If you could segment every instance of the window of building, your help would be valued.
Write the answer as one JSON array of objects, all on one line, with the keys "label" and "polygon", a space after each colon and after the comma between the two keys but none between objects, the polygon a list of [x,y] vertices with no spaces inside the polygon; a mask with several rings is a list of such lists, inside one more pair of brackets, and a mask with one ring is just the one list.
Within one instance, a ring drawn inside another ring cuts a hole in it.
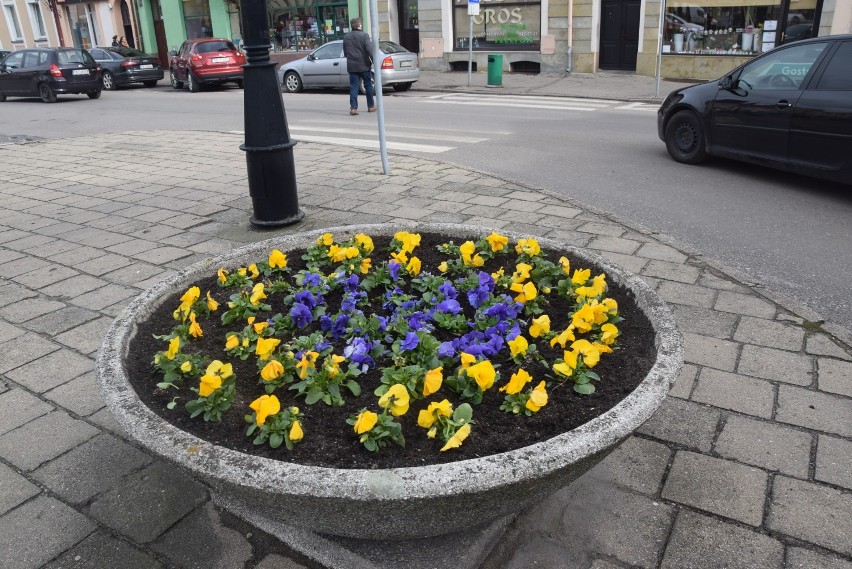
[{"label": "window of building", "polygon": [[23,39],[22,29],[15,5],[13,1],[4,1],[2,6],[9,31],[12,41],[22,41]]},{"label": "window of building", "polygon": [[188,39],[203,38],[213,38],[213,33],[208,0],[184,0],[182,3],[183,7],[186,35]]},{"label": "window of building", "polygon": [[[473,51],[536,51],[540,50],[541,32],[541,0],[481,0],[479,16],[473,16]],[[470,17],[467,10],[467,0],[453,0],[454,36],[454,50],[469,50]]]},{"label": "window of building", "polygon": [[47,31],[39,0],[27,0],[27,6],[30,17],[30,21],[35,39],[38,40],[47,38]]},{"label": "window of building", "polygon": [[72,39],[74,46],[86,49],[98,44],[97,29],[95,18],[94,7],[90,4],[74,4],[70,5],[66,5],[66,13],[71,31]]}]

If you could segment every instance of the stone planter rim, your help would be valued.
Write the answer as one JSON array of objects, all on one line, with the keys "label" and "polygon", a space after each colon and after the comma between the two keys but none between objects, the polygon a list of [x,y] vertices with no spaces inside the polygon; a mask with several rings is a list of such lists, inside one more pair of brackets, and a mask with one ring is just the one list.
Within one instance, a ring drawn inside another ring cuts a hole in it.
[{"label": "stone planter rim", "polygon": [[[572,430],[535,444],[490,456],[441,464],[373,470],[365,469],[341,469],[303,465],[250,455],[211,443],[179,429],[155,413],[142,403],[129,383],[123,364],[128,344],[134,335],[136,318],[156,307],[164,296],[191,285],[202,270],[205,276],[221,266],[232,267],[236,259],[260,259],[276,247],[286,252],[309,245],[324,233],[350,236],[360,232],[373,236],[390,235],[397,231],[445,233],[451,238],[463,235],[487,235],[491,229],[469,225],[449,224],[397,223],[335,227],[276,237],[244,246],[219,256],[193,264],[149,288],[132,301],[113,322],[98,352],[97,378],[110,410],[124,429],[147,449],[178,464],[194,474],[257,490],[325,498],[333,498],[344,494],[351,500],[367,500],[432,498],[468,492],[482,492],[528,478],[537,478],[612,446],[626,438],[655,412],[665,397],[683,362],[683,339],[667,306],[645,282],[593,253],[546,238],[534,236],[544,248],[567,252],[578,259],[587,260],[606,272],[608,279],[632,290],[654,329],[657,342],[657,358],[651,370],[637,387],[612,409]],[[499,230],[514,240],[532,235]],[[310,440],[309,425],[305,442]],[[605,377],[600,388],[606,388]],[[473,436],[468,444],[476,444]]]}]

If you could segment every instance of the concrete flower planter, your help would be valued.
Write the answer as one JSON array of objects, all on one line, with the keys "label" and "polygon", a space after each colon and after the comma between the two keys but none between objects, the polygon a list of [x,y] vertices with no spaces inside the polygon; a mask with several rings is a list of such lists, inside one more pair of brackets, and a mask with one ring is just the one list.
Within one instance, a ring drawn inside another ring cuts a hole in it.
[{"label": "concrete flower planter", "polygon": [[[185,290],[191,283],[221,267],[236,267],[265,256],[275,247],[285,252],[310,246],[323,231],[315,231],[256,243],[194,265],[165,280],[140,295],[116,318],[101,346],[97,363],[98,379],[111,411],[130,436],[151,452],[180,466],[209,486],[218,503],[251,521],[268,520],[268,527],[281,523],[334,536],[375,540],[406,540],[470,530],[513,515],[570,483],[602,459],[654,413],[662,403],[683,362],[683,341],[666,306],[643,281],[590,253],[540,238],[541,247],[565,251],[606,271],[609,280],[629,288],[654,327],[658,354],[653,368],[634,391],[610,411],[573,430],[531,446],[483,458],[429,466],[378,470],[336,469],[304,466],[252,456],[211,444],[174,427],[145,406],[129,384],[124,362],[138,322],[143,322],[170,293]],[[336,238],[362,231],[373,236],[390,235],[399,230],[442,233],[454,238],[487,234],[482,228],[439,224],[408,224],[404,226],[382,225],[329,229]],[[527,236],[508,233],[511,239]]]}]

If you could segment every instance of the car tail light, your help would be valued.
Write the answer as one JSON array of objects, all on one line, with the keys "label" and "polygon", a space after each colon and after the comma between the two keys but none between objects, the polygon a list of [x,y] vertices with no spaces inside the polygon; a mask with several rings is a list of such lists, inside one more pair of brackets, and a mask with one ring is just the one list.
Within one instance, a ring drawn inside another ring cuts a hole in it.
[{"label": "car tail light", "polygon": [[382,69],[393,69],[393,61],[392,57],[388,56],[382,61],[381,68]]},{"label": "car tail light", "polygon": [[416,66],[419,70],[419,54],[416,58]]},{"label": "car tail light", "polygon": [[203,60],[203,56],[202,56],[198,54],[193,54],[191,58],[193,62],[194,61],[199,62]]},{"label": "car tail light", "polygon": [[62,73],[58,66],[56,64],[52,64],[49,69],[49,72],[51,76],[56,77],[62,77]]},{"label": "car tail light", "polygon": [[124,61],[119,65],[126,68],[133,67],[138,65],[138,62],[130,61]]}]

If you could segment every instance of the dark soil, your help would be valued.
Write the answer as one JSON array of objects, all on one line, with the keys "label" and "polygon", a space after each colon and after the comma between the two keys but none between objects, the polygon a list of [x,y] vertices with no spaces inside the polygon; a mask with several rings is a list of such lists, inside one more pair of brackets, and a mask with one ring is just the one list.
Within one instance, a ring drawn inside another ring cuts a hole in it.
[{"label": "dark soil", "polygon": [[[474,407],[474,426],[470,436],[460,448],[445,452],[438,452],[443,442],[426,438],[424,430],[416,424],[418,412],[430,403],[447,397],[455,406],[461,401],[446,385],[434,396],[411,402],[409,413],[399,418],[406,440],[406,448],[390,445],[378,453],[369,452],[360,443],[346,419],[364,407],[378,411],[373,391],[379,384],[381,362],[368,373],[356,378],[362,389],[361,397],[356,398],[344,390],[345,406],[332,408],[321,402],[309,406],[284,388],[275,391],[283,406],[298,405],[303,415],[304,439],[290,452],[283,445],[277,449],[252,444],[253,437],[247,437],[244,416],[252,413],[248,404],[264,393],[254,356],[247,360],[231,359],[237,379],[237,393],[232,407],[223,414],[221,423],[206,423],[201,416],[191,419],[184,407],[185,402],[196,397],[187,384],[181,391],[177,406],[170,411],[166,406],[175,395],[174,389],[166,392],[155,387],[162,379],[151,368],[154,354],[165,349],[166,343],[151,336],[169,333],[176,323],[172,316],[183,290],[166,300],[148,320],[139,324],[139,332],[130,345],[127,368],[130,381],[142,401],[157,414],[179,428],[212,443],[250,454],[307,465],[337,468],[385,468],[419,466],[481,457],[512,450],[543,441],[585,423],[612,408],[636,387],[652,367],[656,357],[653,329],[644,314],[638,309],[631,292],[610,281],[608,296],[617,300],[622,321],[618,325],[620,333],[614,353],[604,354],[594,370],[601,378],[595,393],[586,397],[573,392],[571,383],[549,389],[549,403],[533,416],[509,414],[498,409],[505,395],[496,389],[507,382],[518,367],[509,357],[491,359],[501,374],[495,386],[486,392],[481,404]],[[196,282],[203,295],[209,290],[223,305],[216,313],[200,322],[204,332],[203,338],[193,340],[183,350],[188,353],[195,350],[224,359],[225,329],[219,319],[226,299],[235,290],[219,288],[214,270],[211,276]],[[439,235],[422,234],[422,244],[414,253],[421,259],[424,270],[434,269],[445,257],[434,248],[448,239]],[[544,310],[552,319],[552,330],[559,331],[567,326],[568,302],[554,302]],[[505,262],[507,274],[514,270],[514,255],[491,259],[482,270],[495,271]],[[538,341],[538,349],[550,362],[561,355],[561,349],[552,350],[548,343]],[[300,251],[288,254],[288,264],[294,273],[304,267]],[[386,257],[388,239],[376,238],[375,263]],[[258,320],[288,310],[270,293],[271,314],[260,314]],[[602,271],[569,257],[573,268],[591,268],[593,277]],[[562,253],[543,251],[544,255],[556,262]],[[327,296],[329,307],[339,306],[339,297]],[[533,386],[544,378],[533,372]],[[231,324],[228,331],[239,329],[242,325]]]}]

